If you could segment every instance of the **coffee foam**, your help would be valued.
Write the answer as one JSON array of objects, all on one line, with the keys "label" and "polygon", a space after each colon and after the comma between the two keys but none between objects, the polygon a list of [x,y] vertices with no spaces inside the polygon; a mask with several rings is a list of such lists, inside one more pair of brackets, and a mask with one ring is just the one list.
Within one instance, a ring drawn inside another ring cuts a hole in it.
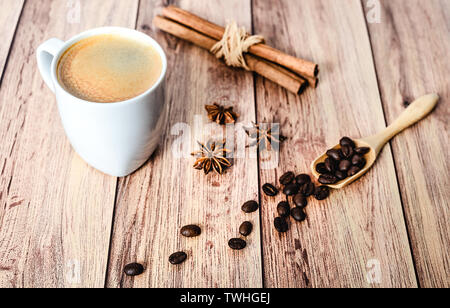
[{"label": "coffee foam", "polygon": [[60,59],[58,66],[58,79],[65,89],[73,95],[87,101],[103,103],[120,102],[136,97],[145,92],[155,84],[161,75],[162,71],[162,60],[158,52],[149,44],[115,34],[103,34],[84,39],[71,46]]}]

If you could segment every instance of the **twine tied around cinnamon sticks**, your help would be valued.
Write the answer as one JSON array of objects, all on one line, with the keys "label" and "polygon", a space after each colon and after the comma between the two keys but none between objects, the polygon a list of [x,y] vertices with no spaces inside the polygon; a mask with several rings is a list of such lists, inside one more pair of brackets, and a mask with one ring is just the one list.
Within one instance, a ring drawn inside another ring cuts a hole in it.
[{"label": "twine tied around cinnamon sticks", "polygon": [[[163,16],[156,16],[153,21],[154,25],[163,31],[194,44],[209,51],[218,49],[217,57],[225,56],[225,63],[238,63],[248,70],[255,72],[294,93],[299,94],[309,85],[315,88],[318,82],[317,76],[319,71],[318,65],[313,62],[291,56],[267,45],[262,41],[258,42],[243,30],[231,24],[226,29],[197,16],[189,12],[174,6],[167,6],[162,11]],[[233,56],[226,56],[224,54],[233,54]]]},{"label": "twine tied around cinnamon sticks", "polygon": [[249,35],[244,27],[239,28],[236,22],[232,21],[226,26],[224,34],[221,40],[212,47],[210,51],[219,59],[223,57],[227,66],[240,67],[250,71],[250,69],[247,64],[244,57],[244,53],[247,53],[251,46],[265,42],[264,37],[257,35]]}]

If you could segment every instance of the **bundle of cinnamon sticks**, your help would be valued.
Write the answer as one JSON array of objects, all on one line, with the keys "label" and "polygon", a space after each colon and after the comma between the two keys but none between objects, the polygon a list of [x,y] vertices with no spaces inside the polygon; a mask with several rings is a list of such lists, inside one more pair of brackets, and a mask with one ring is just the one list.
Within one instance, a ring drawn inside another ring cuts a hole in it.
[{"label": "bundle of cinnamon sticks", "polygon": [[[309,85],[316,88],[318,81],[317,75],[319,71],[318,65],[309,61],[293,57],[267,45],[262,43],[251,46],[248,51],[244,56],[250,70],[276,83],[290,91],[296,94],[300,94]],[[156,16],[153,22],[155,26],[166,32],[206,49],[209,50],[223,37],[225,30],[224,28],[199,17],[189,12],[173,6],[165,7],[162,12],[163,16]]]}]

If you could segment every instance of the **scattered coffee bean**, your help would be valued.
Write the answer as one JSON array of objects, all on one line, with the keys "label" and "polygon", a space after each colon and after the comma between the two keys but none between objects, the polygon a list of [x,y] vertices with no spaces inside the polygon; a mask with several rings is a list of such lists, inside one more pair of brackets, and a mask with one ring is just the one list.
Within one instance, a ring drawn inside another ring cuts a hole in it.
[{"label": "scattered coffee bean", "polygon": [[353,148],[347,145],[346,146],[342,146],[341,151],[344,157],[346,158],[350,158],[353,154],[354,153]]},{"label": "scattered coffee bean", "polygon": [[302,186],[301,191],[301,192],[304,196],[308,197],[314,194],[315,188],[315,187],[314,183],[310,182]]},{"label": "scattered coffee bean", "polygon": [[294,173],[292,172],[287,172],[280,177],[279,181],[281,185],[286,185],[290,184],[294,181],[295,177]]},{"label": "scattered coffee bean", "polygon": [[325,185],[336,184],[338,181],[337,177],[333,175],[329,174],[324,174],[326,175],[321,175],[318,180],[320,183]]},{"label": "scattered coffee bean", "polygon": [[307,199],[303,194],[299,193],[300,194],[295,195],[293,199],[294,204],[298,207],[304,208],[306,207],[308,203]]},{"label": "scattered coffee bean", "polygon": [[280,217],[276,217],[274,221],[274,225],[276,230],[281,233],[287,232],[289,228],[288,224],[285,218]]},{"label": "scattered coffee bean", "polygon": [[320,174],[327,174],[328,172],[327,167],[326,169],[325,163],[320,163],[316,165],[316,171]]},{"label": "scattered coffee bean", "polygon": [[343,137],[340,141],[340,143],[341,147],[348,146],[352,148],[355,148],[355,143],[351,139],[347,137]]},{"label": "scattered coffee bean", "polygon": [[245,248],[246,246],[246,241],[243,240],[239,238],[232,238],[234,239],[230,239],[228,243],[229,247],[234,250],[241,250]]},{"label": "scattered coffee bean", "polygon": [[296,207],[291,210],[291,215],[295,220],[300,222],[305,220],[307,216],[303,209],[299,207]]},{"label": "scattered coffee bean", "polygon": [[349,170],[352,165],[352,163],[348,160],[342,160],[339,164],[339,169],[340,171],[344,171],[345,172]]},{"label": "scattered coffee bean", "polygon": [[248,201],[243,204],[241,209],[242,209],[243,212],[248,213],[252,213],[258,210],[259,207],[257,202],[252,200],[250,201]]},{"label": "scattered coffee bean", "polygon": [[279,193],[278,189],[274,186],[272,184],[266,183],[268,184],[264,184],[262,188],[264,193],[268,196],[274,197],[275,196]]},{"label": "scattered coffee bean", "polygon": [[358,147],[360,148],[356,148],[354,151],[355,153],[360,155],[364,155],[370,152],[370,148],[366,147]]},{"label": "scattered coffee bean", "polygon": [[177,252],[170,255],[169,260],[170,263],[174,265],[177,265],[182,263],[186,260],[187,256],[188,255],[184,252]]},{"label": "scattered coffee bean", "polygon": [[336,164],[334,160],[332,158],[328,157],[329,158],[326,158],[325,162],[325,166],[327,170],[329,173],[333,173],[336,169]]},{"label": "scattered coffee bean", "polygon": [[341,151],[334,149],[330,149],[332,150],[328,150],[326,154],[330,157],[336,161],[342,160],[340,159],[342,158],[340,152]]},{"label": "scattered coffee bean", "polygon": [[124,273],[128,276],[136,276],[141,275],[144,271],[144,266],[138,263],[132,263],[127,265],[124,268]]},{"label": "scattered coffee bean", "polygon": [[307,183],[311,182],[311,177],[307,174],[301,174],[296,177],[296,183],[301,186],[302,186]]},{"label": "scattered coffee bean", "polygon": [[298,193],[299,189],[299,185],[297,184],[290,184],[284,187],[283,192],[286,196],[292,196]]},{"label": "scattered coffee bean", "polygon": [[195,225],[188,225],[183,227],[182,227],[180,232],[183,236],[188,237],[195,237],[200,235],[201,233],[201,229],[199,226]]},{"label": "scattered coffee bean", "polygon": [[277,211],[281,218],[282,217],[288,217],[290,214],[290,206],[288,202],[284,201],[283,201],[279,203],[277,207]]},{"label": "scattered coffee bean", "polygon": [[348,172],[348,176],[350,177],[355,175],[361,171],[361,168],[357,166],[352,166]]},{"label": "scattered coffee bean", "polygon": [[330,191],[329,187],[325,186],[320,186],[316,188],[315,193],[314,195],[317,200],[323,200],[329,197]]},{"label": "scattered coffee bean", "polygon": [[347,173],[344,171],[339,171],[339,170],[335,172],[335,176],[336,176],[338,180],[342,180],[346,178],[347,178]]},{"label": "scattered coffee bean", "polygon": [[252,223],[247,221],[243,223],[242,223],[239,229],[239,233],[244,236],[247,236],[251,234],[253,227]]}]

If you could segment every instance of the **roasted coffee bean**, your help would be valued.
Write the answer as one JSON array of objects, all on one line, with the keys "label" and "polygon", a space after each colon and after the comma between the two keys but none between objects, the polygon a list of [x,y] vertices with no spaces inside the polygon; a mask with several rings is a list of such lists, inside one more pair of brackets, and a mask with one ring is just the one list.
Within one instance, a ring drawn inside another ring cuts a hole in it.
[{"label": "roasted coffee bean", "polygon": [[294,204],[298,207],[304,208],[306,207],[308,203],[307,199],[303,194],[299,193],[300,194],[295,195],[293,199]]},{"label": "roasted coffee bean", "polygon": [[144,266],[138,263],[132,263],[127,265],[124,268],[124,273],[128,276],[136,276],[141,275],[144,271]]},{"label": "roasted coffee bean", "polygon": [[278,214],[282,217],[288,217],[290,214],[290,206],[288,202],[284,201],[283,201],[278,204],[277,209]]},{"label": "roasted coffee bean", "polygon": [[350,177],[355,175],[362,170],[361,169],[361,168],[357,166],[352,166],[348,172],[348,176]]},{"label": "roasted coffee bean", "polygon": [[325,162],[325,166],[327,170],[329,173],[333,173],[336,169],[336,163],[332,158],[328,157],[329,158],[326,158]]},{"label": "roasted coffee bean", "polygon": [[290,184],[294,181],[295,177],[294,173],[292,172],[287,172],[280,177],[279,181],[281,185],[286,185]]},{"label": "roasted coffee bean", "polygon": [[301,186],[307,183],[311,182],[311,177],[307,174],[301,174],[296,177],[296,183]]},{"label": "roasted coffee bean", "polygon": [[288,224],[285,218],[280,217],[276,217],[274,221],[274,226],[277,231],[281,233],[287,232],[289,228]]},{"label": "roasted coffee bean", "polygon": [[239,238],[232,238],[234,239],[230,239],[228,243],[229,247],[234,250],[241,250],[245,248],[247,243],[243,240]]},{"label": "roasted coffee bean", "polygon": [[340,151],[335,149],[330,149],[332,150],[328,150],[326,154],[330,157],[336,161],[340,161],[342,159]]},{"label": "roasted coffee bean", "polygon": [[339,164],[339,170],[341,171],[345,171],[345,172],[349,170],[352,165],[352,163],[348,160],[342,160]]},{"label": "roasted coffee bean", "polygon": [[362,158],[360,162],[357,166],[361,169],[363,169],[365,166],[367,162],[365,158]]},{"label": "roasted coffee bean", "polygon": [[184,252],[177,252],[170,255],[169,260],[170,263],[174,265],[177,265],[182,263],[186,260],[187,256],[188,255]]},{"label": "roasted coffee bean", "polygon": [[259,207],[257,202],[252,200],[244,203],[241,208],[243,212],[248,213],[252,213],[258,210]]},{"label": "roasted coffee bean", "polygon": [[300,222],[305,220],[307,216],[303,209],[299,207],[296,207],[291,210],[291,215],[295,220]]},{"label": "roasted coffee bean", "polygon": [[355,148],[355,143],[351,139],[347,137],[343,137],[340,141],[340,143],[341,147],[348,146],[352,148],[352,149]]},{"label": "roasted coffee bean", "polygon": [[314,195],[317,200],[323,200],[329,197],[330,191],[329,187],[325,186],[320,186],[316,188],[315,193]]},{"label": "roasted coffee bean", "polygon": [[346,146],[342,146],[341,150],[342,154],[345,157],[343,158],[348,158],[352,157],[353,153],[354,153],[353,148],[347,145]]},{"label": "roasted coffee bean", "polygon": [[358,155],[354,155],[352,158],[351,163],[352,161],[352,164],[357,166],[361,163],[363,158],[362,157]]},{"label": "roasted coffee bean", "polygon": [[290,184],[286,186],[285,186],[283,190],[283,193],[287,196],[292,196],[298,193],[300,188],[298,184]]},{"label": "roasted coffee bean", "polygon": [[364,155],[370,152],[370,148],[366,147],[358,147],[360,148],[356,148],[354,151],[355,153],[360,155]]},{"label": "roasted coffee bean", "polygon": [[336,176],[338,180],[342,180],[346,178],[347,178],[347,173],[344,171],[336,171],[334,175]]},{"label": "roasted coffee bean", "polygon": [[267,183],[268,184],[264,184],[262,188],[264,193],[268,196],[272,196],[270,197],[276,196],[279,192],[277,188],[271,184]]},{"label": "roasted coffee bean", "polygon": [[316,171],[320,174],[327,174],[328,172],[327,167],[326,169],[325,163],[320,163],[316,165]]},{"label": "roasted coffee bean", "polygon": [[311,183],[304,184],[301,189],[301,193],[305,196],[307,197],[312,195],[313,194],[315,190],[315,186],[314,183],[310,182]]},{"label": "roasted coffee bean", "polygon": [[239,229],[239,233],[244,236],[247,236],[251,234],[253,227],[252,223],[247,221],[243,223],[242,223]]},{"label": "roasted coffee bean", "polygon": [[338,181],[337,177],[333,175],[329,174],[325,174],[327,175],[321,175],[318,180],[320,183],[325,185],[336,184]]},{"label": "roasted coffee bean", "polygon": [[188,237],[195,237],[200,235],[201,233],[201,229],[199,226],[195,225],[188,225],[183,227],[182,227],[180,232],[183,236]]}]

